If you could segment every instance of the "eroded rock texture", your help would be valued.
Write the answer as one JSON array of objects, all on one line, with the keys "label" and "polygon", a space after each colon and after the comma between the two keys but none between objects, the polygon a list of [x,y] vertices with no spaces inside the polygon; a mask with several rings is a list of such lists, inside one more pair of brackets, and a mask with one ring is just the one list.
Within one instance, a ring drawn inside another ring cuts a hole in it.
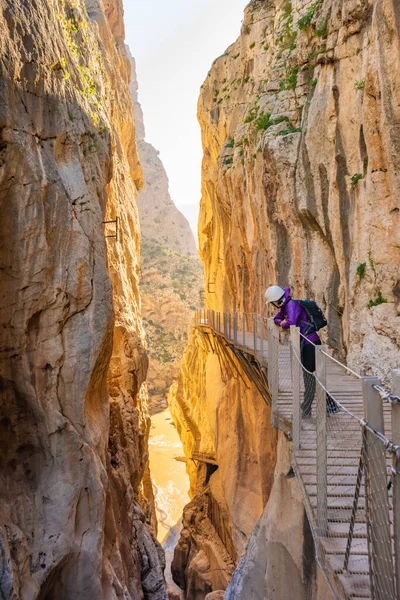
[{"label": "eroded rock texture", "polygon": [[398,147],[399,77],[400,42],[399,37],[399,5],[392,0],[325,0],[320,2],[263,0],[249,3],[240,37],[213,66],[203,86],[198,108],[204,147],[202,210],[200,220],[200,250],[206,271],[207,304],[218,310],[263,311],[263,292],[268,284],[292,285],[297,297],[315,297],[326,312],[330,326],[328,342],[343,358],[366,372],[384,376],[399,363],[399,301],[400,227]]},{"label": "eroded rock texture", "polygon": [[211,351],[210,342],[197,333],[192,335],[183,360],[181,375],[177,384],[172,387],[169,397],[171,412],[183,443],[188,462],[187,467],[191,483],[190,493],[193,499],[184,512],[181,538],[176,549],[172,569],[174,579],[185,591],[188,600],[204,598],[208,592],[226,589],[238,560],[243,554],[255,523],[261,516],[272,486],[276,457],[276,435],[270,423],[270,411],[257,390],[242,372],[234,366],[236,360],[230,351],[217,346]]},{"label": "eroded rock texture", "polygon": [[[337,355],[365,374],[376,374],[385,379],[400,360],[400,333],[399,300],[400,263],[398,114],[399,108],[400,9],[394,0],[253,0],[247,7],[240,37],[213,65],[203,85],[199,103],[199,119],[204,143],[203,190],[199,228],[200,254],[205,267],[206,306],[219,311],[264,313],[264,290],[269,284],[291,285],[297,297],[314,297],[327,313],[329,324],[327,340]],[[245,390],[239,376],[228,372],[217,385],[223,369],[208,345],[195,334],[191,338],[180,381],[174,393],[174,417],[180,425],[188,457],[200,439],[200,446],[216,450],[219,477],[228,509],[228,519],[239,558],[250,535],[248,526],[258,511],[247,508],[267,505],[226,597],[234,599],[325,598],[330,596],[315,564],[300,498],[284,477],[290,463],[281,459],[289,453],[289,444],[282,439],[272,487],[262,494],[262,477],[274,470],[276,455],[265,409],[254,415],[258,401],[255,389]],[[176,559],[179,564],[187,539],[196,545],[197,525],[188,518]],[[207,492],[198,472],[189,466],[196,501]],[[272,449],[267,461],[251,451],[258,440]],[[186,586],[191,566],[186,565]],[[244,479],[243,496],[237,494]],[[308,564],[301,559],[305,547]]]},{"label": "eroded rock texture", "polygon": [[[122,1],[64,0],[25,2],[3,0],[0,5],[1,100],[0,105],[0,272],[1,276],[0,297],[0,586],[2,599],[166,598],[162,573],[162,554],[147,523],[153,513],[147,466],[148,408],[143,383],[147,371],[138,287],[139,226],[134,197],[142,184],[129,88],[130,64],[125,52]],[[102,223],[119,217],[119,241],[103,236],[115,234],[115,225]]]}]

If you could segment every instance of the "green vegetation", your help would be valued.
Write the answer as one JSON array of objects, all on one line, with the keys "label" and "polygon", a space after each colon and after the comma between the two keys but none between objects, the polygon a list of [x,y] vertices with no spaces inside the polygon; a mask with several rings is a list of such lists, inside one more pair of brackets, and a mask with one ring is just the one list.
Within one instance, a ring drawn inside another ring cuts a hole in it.
[{"label": "green vegetation", "polygon": [[310,26],[315,15],[318,9],[320,4],[320,0],[316,0],[310,7],[303,16],[299,19],[298,24],[298,28],[302,31],[306,29]]},{"label": "green vegetation", "polygon": [[255,127],[257,131],[262,130],[266,130],[271,126],[279,124],[283,122],[289,122],[289,118],[285,116],[281,116],[271,120],[271,113],[261,113],[255,120]]},{"label": "green vegetation", "polygon": [[289,122],[289,127],[286,129],[280,131],[277,135],[278,136],[284,137],[285,136],[294,133],[300,133],[302,132],[302,128],[300,127],[295,127],[291,124]]},{"label": "green vegetation", "polygon": [[364,175],[360,173],[355,173],[351,178],[351,184],[353,188],[355,188],[360,180],[364,179]]},{"label": "green vegetation", "polygon": [[326,18],[322,18],[318,20],[316,28],[316,35],[319,37],[324,37],[327,35],[328,27],[328,23]]},{"label": "green vegetation", "polygon": [[286,19],[292,15],[293,9],[291,0],[286,0],[283,6],[283,12],[284,10],[283,17]]},{"label": "green vegetation", "polygon": [[229,138],[227,142],[225,143],[225,147],[229,148],[233,148],[235,144],[234,138]]},{"label": "green vegetation", "polygon": [[225,157],[223,161],[223,165],[227,166],[232,164],[233,162],[233,158],[231,157]]},{"label": "green vegetation", "polygon": [[363,278],[364,280],[366,268],[366,262],[359,264],[356,272],[360,280],[360,282]]},{"label": "green vegetation", "polygon": [[316,78],[315,78],[310,81],[310,85],[315,88],[316,87],[318,83],[318,79]]},{"label": "green vegetation", "polygon": [[269,113],[261,113],[255,120],[255,127],[257,131],[261,130],[265,130],[269,128],[272,124],[271,119],[271,114]]},{"label": "green vegetation", "polygon": [[368,253],[368,261],[370,266],[373,271],[375,271],[375,265],[374,261],[372,257],[372,253],[370,250]]},{"label": "green vegetation", "polygon": [[287,2],[286,6],[284,8],[284,12],[283,16],[284,20],[284,23],[282,28],[280,37],[278,39],[281,51],[289,49],[291,53],[296,47],[297,31],[293,31],[293,10],[291,2]]},{"label": "green vegetation", "polygon": [[388,301],[387,299],[383,297],[382,292],[379,290],[378,289],[377,295],[375,299],[372,299],[368,302],[367,307],[370,308],[377,306],[384,303],[388,303]]},{"label": "green vegetation", "polygon": [[280,89],[281,91],[286,90],[293,90],[296,88],[297,84],[297,79],[300,68],[297,64],[296,66],[291,69],[291,70],[287,72],[285,79],[281,80],[280,83]]},{"label": "green vegetation", "polygon": [[244,123],[248,123],[253,122],[257,115],[257,110],[256,108],[252,108],[249,112],[244,121]]},{"label": "green vegetation", "polygon": [[256,43],[257,42],[252,42],[254,43],[251,43],[249,47],[251,48],[249,49],[253,49],[255,47]]},{"label": "green vegetation", "polygon": [[355,82],[355,86],[357,90],[364,91],[366,83],[364,78],[361,80]]}]

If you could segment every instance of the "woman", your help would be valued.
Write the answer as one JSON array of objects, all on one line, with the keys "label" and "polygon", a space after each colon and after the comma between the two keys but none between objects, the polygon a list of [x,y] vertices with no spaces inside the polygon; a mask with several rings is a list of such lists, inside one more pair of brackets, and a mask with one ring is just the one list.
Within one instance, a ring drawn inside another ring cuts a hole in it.
[{"label": "woman", "polygon": [[[292,299],[290,292],[290,288],[283,289],[278,286],[271,286],[266,291],[265,295],[266,303],[272,305],[279,310],[274,319],[275,324],[285,330],[290,328],[293,325],[300,328],[301,338],[301,360],[303,367],[303,376],[305,389],[303,402],[301,406],[303,419],[311,416],[311,410],[315,394],[316,381],[314,376],[315,368],[315,346],[321,345],[321,341],[311,322],[305,309],[300,303]],[[337,412],[338,408],[333,399],[327,393],[327,413]]]}]

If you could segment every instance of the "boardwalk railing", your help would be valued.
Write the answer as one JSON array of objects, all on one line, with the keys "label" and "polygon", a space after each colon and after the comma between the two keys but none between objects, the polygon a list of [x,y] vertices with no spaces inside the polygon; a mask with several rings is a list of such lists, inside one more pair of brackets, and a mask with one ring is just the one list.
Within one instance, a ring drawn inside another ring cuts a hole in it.
[{"label": "boardwalk railing", "polygon": [[[196,312],[195,325],[223,337],[234,350],[255,354],[268,370],[268,384],[272,399],[272,421],[277,426],[290,420],[293,445],[293,466],[313,533],[318,560],[336,598],[370,598],[374,600],[400,600],[400,370],[394,373],[392,393],[385,389],[376,377],[362,377],[333,358],[325,346],[317,346],[312,350],[302,337],[298,328],[293,327],[285,340],[273,321],[255,314],[219,313],[210,310]],[[315,372],[310,365],[308,371],[303,364],[305,355],[315,353]]]}]

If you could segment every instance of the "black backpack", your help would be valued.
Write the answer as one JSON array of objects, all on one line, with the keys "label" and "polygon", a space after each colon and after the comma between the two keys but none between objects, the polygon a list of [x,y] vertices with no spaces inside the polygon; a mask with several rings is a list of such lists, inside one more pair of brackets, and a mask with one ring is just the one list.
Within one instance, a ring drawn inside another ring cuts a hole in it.
[{"label": "black backpack", "polygon": [[316,302],[311,300],[298,300],[297,302],[303,307],[307,314],[309,321],[309,329],[308,327],[304,335],[308,335],[312,332],[316,332],[323,328],[327,326],[327,321],[322,311]]}]

